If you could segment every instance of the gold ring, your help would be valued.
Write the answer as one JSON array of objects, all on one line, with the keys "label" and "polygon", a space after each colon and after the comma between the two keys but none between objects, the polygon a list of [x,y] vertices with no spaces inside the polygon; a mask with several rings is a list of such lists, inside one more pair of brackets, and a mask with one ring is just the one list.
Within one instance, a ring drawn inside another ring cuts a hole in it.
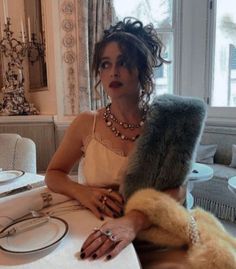
[{"label": "gold ring", "polygon": [[99,231],[101,230],[97,227],[94,227],[93,230],[95,232]]}]

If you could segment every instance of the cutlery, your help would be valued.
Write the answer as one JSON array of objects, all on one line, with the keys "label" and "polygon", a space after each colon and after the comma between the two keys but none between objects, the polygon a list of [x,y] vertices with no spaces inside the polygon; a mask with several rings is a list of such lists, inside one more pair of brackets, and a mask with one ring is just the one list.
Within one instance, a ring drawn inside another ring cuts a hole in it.
[{"label": "cutlery", "polygon": [[22,224],[16,225],[14,227],[7,229],[0,233],[0,238],[4,238],[10,236],[12,236],[18,234],[22,232],[28,231],[35,228],[40,226],[48,222],[50,218],[51,217],[47,216],[45,217],[33,219],[27,222]]},{"label": "cutlery", "polygon": [[21,187],[16,188],[5,192],[0,193],[0,198],[12,195],[23,192],[29,190],[33,189],[34,188],[40,187],[45,185],[44,181],[39,181],[41,182],[38,182],[30,184],[25,185]]}]

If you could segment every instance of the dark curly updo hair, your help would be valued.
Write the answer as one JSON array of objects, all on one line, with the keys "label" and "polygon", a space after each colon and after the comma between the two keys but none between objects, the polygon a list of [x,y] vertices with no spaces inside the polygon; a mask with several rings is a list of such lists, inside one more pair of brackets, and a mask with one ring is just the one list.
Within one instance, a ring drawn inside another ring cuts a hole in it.
[{"label": "dark curly updo hair", "polygon": [[[146,108],[149,101],[154,88],[153,75],[153,67],[160,67],[164,63],[170,63],[163,59],[161,55],[163,45],[159,38],[158,39],[157,33],[152,24],[145,25],[144,27],[142,22],[134,18],[130,17],[126,17],[123,21],[120,21],[116,24],[108,29],[104,31],[104,34],[102,38],[95,46],[94,56],[93,61],[93,65],[92,67],[96,77],[98,76],[100,67],[101,59],[104,50],[107,44],[113,41],[118,43],[123,54],[127,62],[127,67],[131,70],[136,67],[138,70],[139,75],[139,79],[141,87],[140,100],[142,107]],[[99,81],[97,85],[101,82]]]}]

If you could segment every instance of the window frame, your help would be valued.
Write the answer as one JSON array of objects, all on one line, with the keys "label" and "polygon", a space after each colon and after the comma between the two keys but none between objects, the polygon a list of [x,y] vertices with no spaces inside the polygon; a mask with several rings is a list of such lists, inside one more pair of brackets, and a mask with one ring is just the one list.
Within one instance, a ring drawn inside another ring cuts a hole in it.
[{"label": "window frame", "polygon": [[173,94],[180,95],[181,93],[180,87],[181,83],[180,84],[181,74],[181,59],[182,51],[181,52],[182,43],[182,0],[173,0],[172,26],[173,32],[173,47],[174,53],[173,51],[174,56],[173,75]]},{"label": "window frame", "polygon": [[[180,83],[181,61],[181,37],[182,9],[182,0],[172,0],[172,27],[170,28],[156,28],[158,34],[168,34],[168,33],[172,35],[173,43],[173,59],[168,58],[173,66],[171,67],[172,69],[171,77],[170,77],[172,92],[174,94],[180,94]],[[159,94],[158,90],[158,86],[157,84],[156,92],[157,96]]]},{"label": "window frame", "polygon": [[[208,9],[207,14],[207,21],[206,30],[207,36],[206,59],[206,64],[205,79],[206,87],[205,94],[204,98],[208,105],[208,116],[207,123],[211,125],[234,127],[236,126],[236,107],[223,107],[211,106],[212,91],[213,83],[212,84],[214,69],[213,62],[215,54],[215,49],[216,15],[216,5],[217,0],[207,0],[207,5]],[[211,70],[208,73],[207,70]]]}]

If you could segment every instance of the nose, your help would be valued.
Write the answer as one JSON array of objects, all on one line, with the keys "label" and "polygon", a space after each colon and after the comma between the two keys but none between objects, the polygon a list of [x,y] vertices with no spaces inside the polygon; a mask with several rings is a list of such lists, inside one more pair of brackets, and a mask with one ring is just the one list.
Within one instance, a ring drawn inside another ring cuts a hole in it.
[{"label": "nose", "polygon": [[120,74],[119,67],[117,65],[113,65],[111,71],[110,75],[111,73],[111,77],[115,77],[116,78],[120,76]]}]

